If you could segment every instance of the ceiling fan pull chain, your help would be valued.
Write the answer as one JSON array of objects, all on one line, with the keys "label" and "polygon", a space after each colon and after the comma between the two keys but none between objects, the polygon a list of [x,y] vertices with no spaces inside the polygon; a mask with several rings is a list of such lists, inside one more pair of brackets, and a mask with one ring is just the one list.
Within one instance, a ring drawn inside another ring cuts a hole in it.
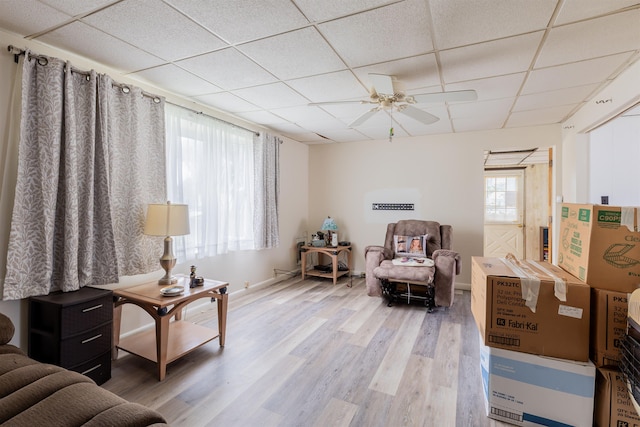
[{"label": "ceiling fan pull chain", "polygon": [[391,143],[394,135],[393,120],[392,114],[393,110],[393,108],[391,108],[389,114],[390,112],[391,124],[390,122],[389,138],[389,142]]}]

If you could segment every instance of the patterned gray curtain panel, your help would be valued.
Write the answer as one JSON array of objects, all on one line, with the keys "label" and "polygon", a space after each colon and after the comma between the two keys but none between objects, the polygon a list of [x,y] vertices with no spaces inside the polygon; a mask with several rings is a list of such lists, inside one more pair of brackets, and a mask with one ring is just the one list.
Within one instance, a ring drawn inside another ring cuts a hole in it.
[{"label": "patterned gray curtain panel", "polygon": [[[142,236],[143,210],[147,201],[161,202],[165,199],[164,158],[164,101],[156,102],[133,89],[126,94],[107,76],[73,70],[70,64],[55,58],[47,58],[46,65],[27,52],[22,58],[22,104],[17,179],[2,299],[19,299],[34,295],[46,294],[53,290],[72,291],[84,286],[117,282],[119,275],[149,272],[157,265],[158,252],[146,236]],[[128,95],[129,102],[120,101],[121,95]]]},{"label": "patterned gray curtain panel", "polygon": [[262,132],[259,136],[254,136],[254,143],[255,187],[255,210],[254,227],[255,249],[263,249],[279,247],[278,207],[279,185],[279,149],[282,142],[280,138]]}]

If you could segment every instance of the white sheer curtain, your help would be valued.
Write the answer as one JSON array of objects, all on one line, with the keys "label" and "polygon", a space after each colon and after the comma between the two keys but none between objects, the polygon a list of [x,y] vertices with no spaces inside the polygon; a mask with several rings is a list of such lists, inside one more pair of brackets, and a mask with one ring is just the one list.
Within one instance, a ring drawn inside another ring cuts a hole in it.
[{"label": "white sheer curtain", "polygon": [[169,201],[189,204],[191,234],[174,238],[174,250],[179,261],[211,256],[237,250],[255,249],[253,224],[254,208],[254,180],[253,133],[207,116],[180,107],[166,104],[167,182]]}]

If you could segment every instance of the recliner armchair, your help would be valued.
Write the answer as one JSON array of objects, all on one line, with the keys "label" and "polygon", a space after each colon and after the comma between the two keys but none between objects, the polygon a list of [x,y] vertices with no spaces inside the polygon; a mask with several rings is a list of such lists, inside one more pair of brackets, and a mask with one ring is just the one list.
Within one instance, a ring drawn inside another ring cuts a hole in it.
[{"label": "recliner armchair", "polygon": [[[461,265],[459,254],[452,250],[452,226],[442,225],[435,221],[413,220],[402,220],[395,223],[388,223],[384,246],[371,245],[365,248],[365,266],[367,295],[372,296],[386,296],[390,301],[388,305],[402,297],[423,299],[430,312],[436,307],[449,307],[453,304],[455,277],[460,273]],[[395,252],[402,244],[407,245],[399,236],[426,236],[426,249],[423,254],[428,258],[422,265],[412,262],[410,254]]]}]

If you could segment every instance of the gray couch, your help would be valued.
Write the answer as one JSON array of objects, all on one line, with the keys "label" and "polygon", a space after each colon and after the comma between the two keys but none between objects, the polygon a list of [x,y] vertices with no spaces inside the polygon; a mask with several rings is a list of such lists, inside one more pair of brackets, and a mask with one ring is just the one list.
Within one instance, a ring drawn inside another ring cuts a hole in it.
[{"label": "gray couch", "polygon": [[[455,276],[460,273],[461,266],[459,254],[452,250],[452,239],[453,231],[451,225],[442,225],[435,221],[413,220],[402,220],[395,223],[388,223],[384,246],[369,246],[365,248],[366,289],[369,296],[380,296],[384,293],[388,294],[389,283],[395,285],[407,283],[431,288],[433,301],[427,304],[431,309],[435,306],[444,307],[450,307],[454,300],[454,294]],[[433,261],[433,267],[421,266],[403,266],[394,264],[393,259],[399,257],[395,250],[394,236],[421,236],[427,234],[426,256]]]},{"label": "gray couch", "polygon": [[8,317],[0,313],[0,425],[13,427],[30,426],[64,427],[79,426],[95,427],[110,426],[131,426],[168,425],[161,414],[142,405],[129,402],[98,386],[89,378],[81,374],[53,365],[41,363],[29,358],[18,348],[7,343],[12,339],[15,329],[14,325]]}]

